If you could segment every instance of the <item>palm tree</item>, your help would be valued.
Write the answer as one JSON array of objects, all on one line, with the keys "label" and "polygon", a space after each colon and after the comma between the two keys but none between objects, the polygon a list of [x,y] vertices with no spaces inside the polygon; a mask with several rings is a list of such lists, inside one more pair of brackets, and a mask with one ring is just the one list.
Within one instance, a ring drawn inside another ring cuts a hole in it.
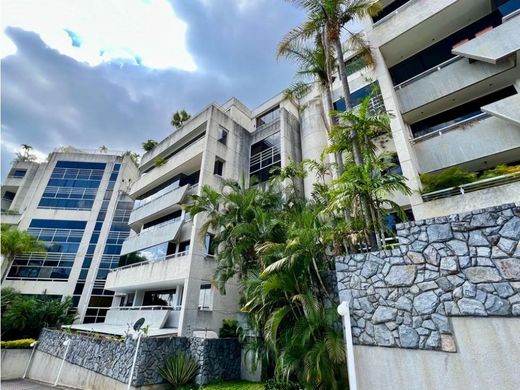
[{"label": "palm tree", "polygon": [[389,123],[390,114],[383,112],[371,112],[369,105],[371,96],[367,96],[362,102],[358,110],[339,113],[337,115],[341,123],[333,129],[332,134],[333,144],[331,149],[337,152],[352,151],[353,145],[351,141],[355,137],[360,147],[360,151],[363,155],[363,165],[346,164],[345,172],[334,182],[330,195],[330,202],[327,208],[329,212],[340,212],[348,209],[361,225],[369,247],[373,250],[381,245],[384,235],[384,218],[392,209],[403,214],[399,206],[386,199],[389,193],[396,192],[411,194],[406,184],[406,179],[401,175],[391,173],[391,169],[394,165],[385,153],[376,155],[376,147],[372,140],[377,136],[389,133],[390,129]]},{"label": "palm tree", "polygon": [[142,143],[142,147],[145,152],[148,152],[152,150],[158,143],[158,142],[152,139],[148,139],[148,140]]},{"label": "palm tree", "polygon": [[187,122],[191,117],[190,113],[189,115],[183,108],[183,110],[179,110],[174,113],[172,117],[171,124],[173,126],[178,129],[182,127],[186,121]]},{"label": "palm tree", "polygon": [[37,159],[36,155],[30,153],[33,149],[34,148],[30,145],[26,144],[21,144],[22,148],[22,150],[21,151],[16,153],[16,156],[13,162],[29,162],[34,161]]},{"label": "palm tree", "polygon": [[32,252],[46,252],[46,248],[44,243],[38,240],[33,236],[25,231],[21,231],[12,226],[1,224],[1,252],[3,257],[2,264],[2,280],[13,260],[20,254]]}]

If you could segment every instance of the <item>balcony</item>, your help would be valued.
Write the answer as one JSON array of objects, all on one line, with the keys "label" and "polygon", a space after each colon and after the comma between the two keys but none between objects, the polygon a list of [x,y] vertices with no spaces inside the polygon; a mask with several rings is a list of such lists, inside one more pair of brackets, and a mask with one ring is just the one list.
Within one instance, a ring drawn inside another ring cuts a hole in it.
[{"label": "balcony", "polygon": [[413,140],[416,153],[421,172],[430,172],[440,170],[448,167],[507,152],[514,154],[515,149],[520,148],[520,127],[503,120],[484,113],[417,138]]},{"label": "balcony", "polygon": [[190,259],[188,251],[171,255],[160,261],[148,261],[132,264],[114,269],[108,274],[105,289],[120,292],[129,292],[141,289],[150,288],[158,289],[171,287],[172,283],[180,281],[188,277],[189,275]]},{"label": "balcony", "polygon": [[513,53],[520,50],[520,19],[520,14],[518,14],[506,20],[500,25],[484,33],[480,34],[473,39],[459,46],[452,50],[453,54],[492,64],[496,64],[500,60]]},{"label": "balcony", "polygon": [[491,12],[490,0],[410,0],[394,11],[375,23],[369,37],[372,46],[380,48],[388,67],[392,66],[436,42],[441,40],[472,22]]},{"label": "balcony", "polygon": [[142,175],[134,184],[130,192],[131,198],[136,198],[144,194],[154,188],[160,183],[169,179],[180,173],[188,171],[195,171],[200,168],[203,153],[205,144],[205,136],[170,158],[162,165],[154,168],[150,171]]},{"label": "balcony", "polygon": [[150,197],[136,208],[132,212],[129,219],[129,225],[134,225],[138,223],[142,223],[154,219],[162,214],[166,214],[172,211],[176,208],[180,208],[180,205],[184,199],[187,192],[191,185],[186,185],[184,186],[170,189],[170,191],[165,193],[158,197]]},{"label": "balcony", "polygon": [[164,222],[144,230],[138,234],[131,236],[123,242],[122,249],[120,254],[123,255],[130,253],[135,252],[163,243],[176,239],[184,220],[177,218],[176,219]]},{"label": "balcony", "polygon": [[506,175],[483,180],[422,195],[424,203],[413,207],[415,217],[422,219],[467,212],[477,209],[486,208],[508,203],[516,203],[520,202],[520,174],[516,174]]},{"label": "balcony", "polygon": [[407,113],[432,102],[445,98],[464,89],[468,89],[464,93],[484,91],[488,86],[489,79],[512,69],[516,66],[516,60],[511,57],[502,61],[496,65],[481,62],[469,63],[468,59],[460,57],[455,57],[447,61],[400,84],[395,87],[400,103],[401,113]]},{"label": "balcony", "polygon": [[8,210],[6,211],[2,211],[0,216],[1,222],[2,224],[13,225],[18,225],[21,219],[22,214],[16,211]]}]

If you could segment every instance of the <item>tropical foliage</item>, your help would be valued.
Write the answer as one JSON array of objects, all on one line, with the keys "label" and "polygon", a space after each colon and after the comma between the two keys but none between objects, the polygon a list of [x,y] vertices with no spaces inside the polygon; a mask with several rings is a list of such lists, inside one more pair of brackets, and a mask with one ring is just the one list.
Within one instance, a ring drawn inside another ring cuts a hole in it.
[{"label": "tropical foliage", "polygon": [[20,294],[15,290],[4,287],[1,291],[2,299],[2,339],[6,339],[37,338],[42,328],[58,328],[62,325],[71,324],[75,318],[72,300],[69,296],[62,301],[44,295],[40,297],[29,296]]},{"label": "tropical foliage", "polygon": [[171,125],[178,129],[182,127],[186,121],[187,122],[191,117],[190,113],[189,115],[183,108],[183,110],[179,110],[175,112],[172,116],[171,123]]},{"label": "tropical foliage", "polygon": [[15,227],[7,224],[1,224],[1,234],[0,238],[1,244],[1,251],[3,258],[2,270],[5,273],[16,256],[24,253],[35,252],[46,252],[45,244],[37,239],[26,231],[19,230]]},{"label": "tropical foliage", "polygon": [[166,361],[164,366],[158,369],[158,372],[166,381],[172,385],[173,389],[180,389],[184,386],[192,383],[199,370],[198,362],[191,357],[183,353],[178,353],[173,355]]},{"label": "tropical foliage", "polygon": [[152,139],[148,139],[148,140],[142,143],[142,147],[145,152],[148,152],[152,150],[158,143],[157,141]]},{"label": "tropical foliage", "polygon": [[14,159],[13,163],[16,162],[31,162],[36,160],[37,156],[36,155],[32,153],[33,147],[30,145],[26,144],[22,144],[21,147],[22,147],[21,151],[17,152]]},{"label": "tropical foliage", "polygon": [[224,318],[222,327],[219,330],[219,338],[225,338],[238,337],[238,322],[237,320],[229,319],[225,319]]}]

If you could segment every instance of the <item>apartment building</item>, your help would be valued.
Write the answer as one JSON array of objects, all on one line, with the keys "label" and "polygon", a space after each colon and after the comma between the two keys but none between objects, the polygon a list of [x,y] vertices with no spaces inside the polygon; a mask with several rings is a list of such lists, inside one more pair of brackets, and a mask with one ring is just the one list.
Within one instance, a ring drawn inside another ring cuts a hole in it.
[{"label": "apartment building", "polygon": [[279,95],[252,111],[234,98],[220,106],[212,104],[193,117],[181,128],[163,140],[152,150],[142,157],[139,178],[132,186],[129,195],[136,201],[128,222],[133,232],[122,245],[120,266],[108,273],[106,288],[116,293],[114,302],[104,326],[116,333],[121,332],[125,325],[145,316],[152,328],[151,334],[169,334],[184,335],[217,333],[224,319],[236,318],[238,307],[237,280],[228,281],[225,295],[219,293],[211,284],[216,265],[210,246],[212,235],[201,236],[201,228],[204,222],[204,215],[190,217],[180,206],[189,202],[189,195],[198,193],[204,184],[220,190],[223,179],[248,180],[254,175],[262,182],[268,181],[271,167],[285,165],[291,159],[301,161],[297,107]]},{"label": "apartment building", "polygon": [[49,155],[47,162],[14,162],[2,187],[2,223],[10,224],[27,231],[45,243],[48,252],[23,254],[15,258],[12,264],[2,264],[2,287],[12,287],[26,295],[44,295],[58,299],[71,295],[78,312],[78,321],[87,323],[102,322],[113,298],[113,292],[104,289],[107,272],[119,264],[119,254],[123,241],[129,234],[128,220],[134,201],[126,195],[129,187],[138,177],[137,167],[131,158],[121,153],[86,152],[70,147],[58,149]]},{"label": "apartment building", "polygon": [[[345,58],[352,74],[349,78],[355,100],[367,94],[367,86],[374,84],[379,86],[381,95],[374,98],[374,105],[381,104],[395,116],[391,119],[392,139],[383,147],[396,151],[403,172],[413,193],[408,200],[400,198],[399,203],[411,209],[416,219],[452,214],[514,201],[520,201],[520,186],[518,174],[479,181],[455,188],[426,193],[422,189],[420,174],[437,173],[454,166],[478,173],[501,164],[520,163],[520,0],[389,0],[383,1],[384,9],[377,17],[364,19],[364,30],[376,62],[374,68],[366,68],[355,55]],[[339,81],[335,81],[335,105],[341,108],[342,102]],[[302,138],[306,128],[302,120]]]}]

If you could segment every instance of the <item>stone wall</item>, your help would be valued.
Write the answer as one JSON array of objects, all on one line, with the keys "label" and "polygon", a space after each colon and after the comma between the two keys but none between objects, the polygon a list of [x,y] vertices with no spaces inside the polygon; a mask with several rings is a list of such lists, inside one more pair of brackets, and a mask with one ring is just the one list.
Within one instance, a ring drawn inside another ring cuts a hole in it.
[{"label": "stone wall", "polygon": [[[141,343],[132,382],[132,386],[139,386],[163,383],[164,381],[157,371],[172,354],[180,352],[190,355],[199,362],[200,369],[196,382],[202,384],[217,380],[239,379],[241,367],[240,346],[237,339],[206,339],[191,337],[172,337],[152,338],[142,337]],[[136,342],[130,338],[122,341],[72,334],[44,329],[40,335],[37,350],[61,358],[65,351],[64,341],[68,339],[72,341],[66,361],[127,384],[135,351]]]},{"label": "stone wall", "polygon": [[397,230],[400,245],[395,249],[336,258],[339,298],[350,302],[354,344],[437,350],[456,352],[456,344],[450,320],[452,316],[520,316],[520,207],[510,204],[472,212],[406,223],[398,225]]}]

